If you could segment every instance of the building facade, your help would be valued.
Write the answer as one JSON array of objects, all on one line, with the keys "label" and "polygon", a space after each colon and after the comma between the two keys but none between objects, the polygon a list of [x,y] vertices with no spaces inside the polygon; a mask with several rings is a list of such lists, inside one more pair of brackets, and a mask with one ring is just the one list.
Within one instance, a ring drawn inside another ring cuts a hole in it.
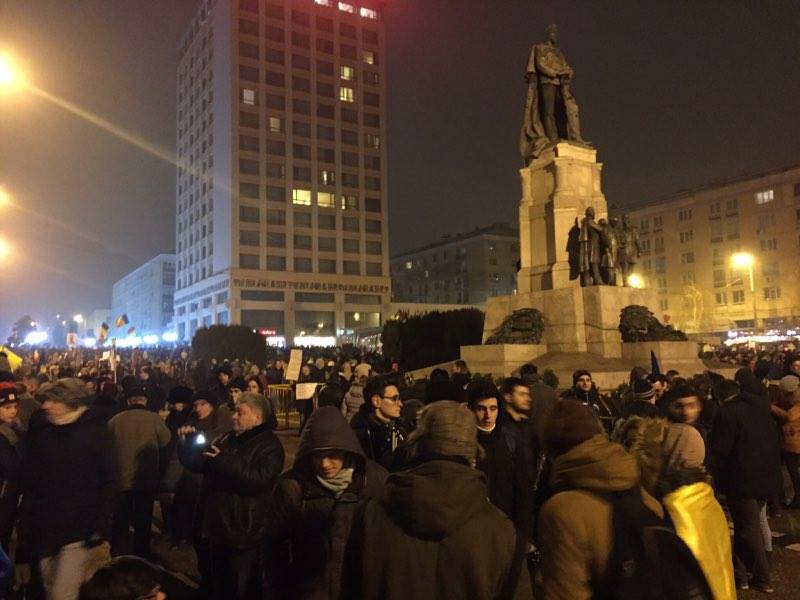
[{"label": "building facade", "polygon": [[391,257],[392,295],[394,302],[465,304],[483,304],[488,297],[513,294],[516,290],[516,277],[519,258],[519,231],[507,224],[497,223],[467,233],[443,237],[440,241]]},{"label": "building facade", "polygon": [[[642,251],[636,270],[647,287],[655,288],[659,292],[660,306],[651,308],[658,316],[691,333],[725,333],[731,330],[752,330],[756,319],[758,331],[792,328],[800,321],[800,226],[800,164],[792,167],[718,185],[709,186],[631,210],[631,222],[639,227]],[[753,293],[750,284],[751,270],[747,261],[752,265]]]},{"label": "building facade", "polygon": [[[173,301],[176,277],[175,266],[176,260],[175,255],[161,254],[148,261],[115,283],[112,290],[111,320],[107,322],[111,328],[109,336],[125,337],[129,328],[134,327],[136,335],[160,335],[167,331],[173,331]],[[123,314],[127,315],[129,323],[117,328],[114,323]],[[95,330],[96,335],[100,332]]]},{"label": "building facade", "polygon": [[178,76],[178,152],[176,242],[177,255],[176,322],[179,339],[190,340],[198,327],[230,323],[243,324],[289,340],[296,336],[338,336],[360,324],[380,324],[389,302],[386,152],[386,103],[384,25],[378,0],[207,0],[198,11],[181,43]]}]

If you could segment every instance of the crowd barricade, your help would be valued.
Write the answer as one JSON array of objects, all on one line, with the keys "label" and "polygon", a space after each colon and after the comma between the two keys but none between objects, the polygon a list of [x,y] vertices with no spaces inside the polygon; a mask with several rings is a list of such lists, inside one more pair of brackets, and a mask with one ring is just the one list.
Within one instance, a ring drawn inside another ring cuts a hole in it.
[{"label": "crowd barricade", "polygon": [[282,419],[284,427],[288,427],[292,416],[296,417],[296,411],[294,403],[294,394],[291,384],[272,384],[268,386],[267,396],[279,421]]}]

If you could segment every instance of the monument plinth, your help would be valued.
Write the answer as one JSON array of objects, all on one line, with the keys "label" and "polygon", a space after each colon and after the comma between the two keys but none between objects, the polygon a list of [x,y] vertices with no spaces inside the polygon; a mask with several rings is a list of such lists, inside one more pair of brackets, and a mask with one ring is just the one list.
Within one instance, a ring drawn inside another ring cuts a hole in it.
[{"label": "monument plinth", "polygon": [[571,285],[569,257],[567,251],[570,231],[584,215],[587,208],[592,207],[598,219],[607,219],[607,204],[601,189],[601,163],[596,162],[596,150],[583,145],[561,141],[520,170],[522,193],[519,209],[520,241],[520,270],[518,274],[518,289],[520,293],[563,288]]}]

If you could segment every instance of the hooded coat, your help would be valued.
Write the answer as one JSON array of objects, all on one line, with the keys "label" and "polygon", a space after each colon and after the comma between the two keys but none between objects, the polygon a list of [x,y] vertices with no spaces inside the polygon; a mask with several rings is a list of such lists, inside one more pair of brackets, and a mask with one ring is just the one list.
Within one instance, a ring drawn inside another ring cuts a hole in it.
[{"label": "hooded coat", "polygon": [[[274,598],[317,599],[339,599],[343,556],[355,511],[365,499],[378,496],[382,491],[387,471],[364,455],[355,434],[335,406],[320,407],[309,420],[303,433],[293,467],[281,477],[272,499],[265,549],[267,582]],[[338,497],[318,480],[313,470],[311,454],[320,450],[336,450],[345,452],[345,466],[354,467],[352,482]]]},{"label": "hooded coat", "polygon": [[[604,577],[613,546],[612,506],[600,495],[628,490],[639,486],[639,470],[635,458],[620,445],[609,441],[604,434],[598,434],[557,457],[553,462],[550,480],[551,488],[558,491],[542,505],[537,527],[539,547],[542,553],[543,599],[581,600],[593,597],[593,585]],[[662,518],[663,512],[659,503],[651,496],[642,490],[642,500],[648,508]]]},{"label": "hooded coat", "polygon": [[460,460],[438,457],[389,476],[383,495],[367,503],[355,524],[347,551],[343,597],[382,600],[413,600],[468,598],[477,600],[500,598],[502,589],[511,589],[513,598],[530,599],[532,595],[529,578],[522,565],[513,524],[500,510],[489,502],[483,474]]}]

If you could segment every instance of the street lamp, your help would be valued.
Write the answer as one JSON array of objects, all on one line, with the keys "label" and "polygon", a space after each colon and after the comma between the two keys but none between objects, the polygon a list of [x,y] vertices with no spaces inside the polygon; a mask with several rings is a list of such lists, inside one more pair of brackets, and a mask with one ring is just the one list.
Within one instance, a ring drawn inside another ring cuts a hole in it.
[{"label": "street lamp", "polygon": [[5,189],[0,188],[0,209],[1,209],[11,204],[11,197],[9,193],[4,190]]},{"label": "street lamp", "polygon": [[23,76],[12,60],[8,55],[4,54],[0,56],[0,91],[15,91],[23,85]]},{"label": "street lamp", "polygon": [[73,321],[79,325],[83,323],[84,321],[84,317],[79,313],[75,315],[74,314]]},{"label": "street lamp", "polygon": [[752,254],[745,252],[736,252],[731,257],[731,264],[734,268],[741,269],[745,268],[748,270],[749,278],[749,284],[753,305],[754,335],[757,331],[757,302],[754,284],[754,270],[755,258]]},{"label": "street lamp", "polygon": [[11,252],[11,245],[0,235],[0,260],[5,260],[10,256]]},{"label": "street lamp", "polygon": [[635,274],[631,274],[628,279],[628,284],[633,288],[644,288],[644,281],[639,275]]}]

